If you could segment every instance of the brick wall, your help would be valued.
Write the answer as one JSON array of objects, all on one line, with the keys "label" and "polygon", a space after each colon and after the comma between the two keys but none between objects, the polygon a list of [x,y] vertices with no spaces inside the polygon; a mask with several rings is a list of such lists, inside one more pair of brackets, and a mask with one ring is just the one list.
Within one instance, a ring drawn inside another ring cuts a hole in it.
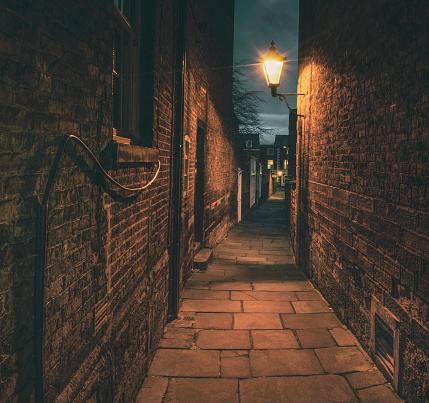
[{"label": "brick wall", "polygon": [[418,401],[428,394],[429,370],[428,328],[429,324],[428,283],[429,233],[427,229],[428,205],[428,145],[427,94],[428,72],[427,64],[428,44],[428,2],[389,1],[353,2],[315,0],[302,0],[300,7],[299,81],[298,92],[308,94],[299,98],[298,113],[306,115],[298,121],[297,189],[293,195],[293,237],[295,254],[301,266],[308,272],[344,322],[351,327],[365,347],[369,348],[371,296],[375,296],[400,320],[403,337],[402,358],[402,394],[411,401]]},{"label": "brick wall", "polygon": [[[144,3],[153,14],[146,25],[150,44],[146,58],[153,60],[144,65],[144,87],[152,96],[141,99],[141,112],[147,120],[142,125],[149,146],[157,149],[161,165],[160,174],[154,184],[135,198],[125,201],[126,194],[106,183],[95,171],[93,162],[75,145],[69,146],[60,164],[49,201],[47,260],[45,277],[44,364],[46,401],[131,401],[138,391],[166,322],[168,289],[170,217],[170,163],[172,134],[174,17],[174,1]],[[46,0],[41,2],[16,1],[0,7],[0,318],[0,401],[31,401],[34,391],[33,340],[33,288],[36,228],[36,208],[42,197],[57,149],[64,134],[76,134],[101,158],[112,143],[112,26],[113,2],[61,2]],[[215,21],[212,2],[200,10],[190,1],[195,10],[188,8],[189,52],[185,127],[191,137],[195,136],[197,116],[207,122],[207,161],[208,167],[205,229],[207,242],[210,246],[219,240],[234,221],[231,199],[236,200],[236,168],[230,137],[235,129],[231,113],[229,73],[212,74],[207,66],[230,65],[232,58],[232,19],[233,2],[221,2],[226,17]],[[142,186],[153,174],[153,163],[118,164],[108,172],[118,181],[130,187]],[[208,40],[200,45],[195,40],[194,14],[200,21],[209,21]],[[194,250],[190,241],[182,256],[183,278],[189,272]],[[182,225],[183,239],[192,239],[192,218],[188,207],[189,226]],[[200,87],[204,87],[207,95],[201,96]],[[222,91],[216,89],[220,81],[223,85]]]},{"label": "brick wall", "polygon": [[[219,2],[205,2],[189,1],[188,14],[187,37],[188,41],[185,82],[185,107],[184,134],[190,137],[190,162],[189,193],[183,198],[182,226],[183,230],[182,247],[182,255],[192,254],[195,247],[194,227],[195,162],[198,122],[205,127],[205,153],[203,246],[212,247],[223,238],[236,220],[237,214],[237,164],[233,140],[238,132],[238,127],[232,108],[232,48],[234,1],[224,0]],[[190,275],[190,266],[184,267],[182,276],[184,280]],[[224,20],[222,25],[216,15],[217,11],[222,14]]]}]

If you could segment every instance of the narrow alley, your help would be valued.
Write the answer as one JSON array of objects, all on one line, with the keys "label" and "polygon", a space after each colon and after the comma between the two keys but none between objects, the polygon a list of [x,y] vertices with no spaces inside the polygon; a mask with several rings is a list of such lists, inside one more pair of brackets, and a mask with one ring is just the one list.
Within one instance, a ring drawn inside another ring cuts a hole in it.
[{"label": "narrow alley", "polygon": [[214,249],[214,260],[206,271],[192,274],[184,290],[178,319],[168,324],[143,386],[137,398],[137,402],[358,402],[394,402],[399,401],[386,381],[349,331],[342,325],[326,302],[294,264],[286,229],[283,192],[279,191],[258,209],[254,211],[241,223],[232,229],[222,243]]}]

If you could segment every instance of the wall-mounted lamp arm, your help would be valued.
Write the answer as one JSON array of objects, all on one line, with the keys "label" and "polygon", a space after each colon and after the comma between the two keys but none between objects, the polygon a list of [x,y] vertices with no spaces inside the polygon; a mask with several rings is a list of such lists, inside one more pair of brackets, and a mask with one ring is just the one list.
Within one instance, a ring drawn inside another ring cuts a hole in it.
[{"label": "wall-mounted lamp arm", "polygon": [[291,95],[296,95],[294,96],[302,95],[306,95],[304,94],[295,94],[289,93],[287,94],[278,94],[278,96],[280,100],[284,100],[287,106],[291,113],[292,113],[299,117],[305,117],[305,115],[299,114],[295,111],[292,109],[288,103],[286,96]]},{"label": "wall-mounted lamp arm", "polygon": [[307,94],[301,93],[277,93],[277,86],[271,86],[271,94],[273,97],[277,97],[281,100],[284,100],[287,106],[290,111],[291,112],[299,117],[303,117],[305,116],[297,113],[292,109],[291,108],[287,101],[286,96],[304,96]]}]

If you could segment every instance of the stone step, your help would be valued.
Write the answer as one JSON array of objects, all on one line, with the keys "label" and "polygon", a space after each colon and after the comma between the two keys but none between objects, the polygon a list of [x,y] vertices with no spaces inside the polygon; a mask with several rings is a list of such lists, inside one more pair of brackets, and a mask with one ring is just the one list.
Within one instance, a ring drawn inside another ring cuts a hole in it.
[{"label": "stone step", "polygon": [[193,263],[193,268],[199,270],[205,270],[208,268],[208,264],[213,261],[213,250],[208,248],[203,248],[195,255]]}]

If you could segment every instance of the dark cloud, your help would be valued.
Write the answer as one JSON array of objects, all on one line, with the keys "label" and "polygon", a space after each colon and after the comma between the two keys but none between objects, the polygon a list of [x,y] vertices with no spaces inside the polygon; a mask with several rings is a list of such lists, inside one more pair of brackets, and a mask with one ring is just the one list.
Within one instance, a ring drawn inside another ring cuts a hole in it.
[{"label": "dark cloud", "polygon": [[[251,59],[258,63],[268,51],[271,40],[274,40],[279,53],[286,56],[288,60],[284,71],[281,85],[278,91],[285,92],[296,92],[298,76],[297,71],[298,20],[299,0],[236,0],[235,23],[235,37],[234,58],[236,63],[245,59]],[[263,118],[269,128],[273,128],[276,134],[287,134],[287,125],[289,112],[285,104],[277,99],[272,98],[265,82],[260,66],[255,66],[246,70],[246,74],[251,78],[248,82],[254,85],[253,89],[263,91],[263,98],[266,102],[262,105],[263,111]],[[291,107],[296,107],[296,100],[292,97],[289,101]],[[284,122],[284,128],[281,123]]]},{"label": "dark cloud", "polygon": [[263,144],[273,144],[276,135],[283,135],[288,134],[287,128],[289,124],[289,114],[284,112],[279,114],[268,113],[264,113],[260,115],[263,121],[266,122],[266,128],[270,129],[270,135],[265,135],[261,142]]}]

